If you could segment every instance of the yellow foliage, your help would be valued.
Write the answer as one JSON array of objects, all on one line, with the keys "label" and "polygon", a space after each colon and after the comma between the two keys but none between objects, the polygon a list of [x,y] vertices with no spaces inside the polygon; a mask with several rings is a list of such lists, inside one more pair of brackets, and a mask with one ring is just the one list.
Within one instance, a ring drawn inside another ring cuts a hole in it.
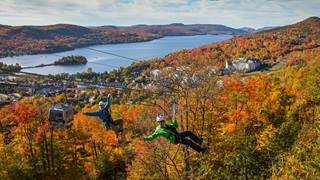
[{"label": "yellow foliage", "polygon": [[220,130],[221,134],[230,133],[235,131],[236,129],[236,125],[233,123],[229,123],[224,126],[225,127],[220,128]]},{"label": "yellow foliage", "polygon": [[259,150],[261,150],[266,147],[269,143],[270,138],[277,132],[277,129],[272,126],[274,125],[268,125],[265,129],[264,131],[259,134],[256,135],[257,143],[256,149]]},{"label": "yellow foliage", "polygon": [[4,138],[5,138],[3,134],[4,133],[0,133],[0,152],[2,152],[4,148],[4,144],[1,142],[4,142]]}]

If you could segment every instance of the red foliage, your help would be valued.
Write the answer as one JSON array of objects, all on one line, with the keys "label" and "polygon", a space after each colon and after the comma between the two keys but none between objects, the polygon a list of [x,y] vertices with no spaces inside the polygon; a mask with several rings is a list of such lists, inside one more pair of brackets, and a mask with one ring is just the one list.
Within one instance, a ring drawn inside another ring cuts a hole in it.
[{"label": "red foliage", "polygon": [[37,118],[38,116],[38,112],[36,108],[34,107],[25,105],[21,103],[15,103],[13,107],[13,120],[17,123],[28,123],[33,120]]},{"label": "red foliage", "polygon": [[41,138],[44,134],[45,136],[46,131],[49,129],[49,125],[47,121],[46,123],[41,126],[38,130],[38,131],[35,136],[35,140],[38,144],[41,140]]}]

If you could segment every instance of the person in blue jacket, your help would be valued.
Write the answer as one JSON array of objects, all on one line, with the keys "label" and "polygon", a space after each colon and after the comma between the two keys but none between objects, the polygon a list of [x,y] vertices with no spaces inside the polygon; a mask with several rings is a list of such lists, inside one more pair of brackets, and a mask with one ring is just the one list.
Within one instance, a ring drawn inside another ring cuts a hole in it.
[{"label": "person in blue jacket", "polygon": [[91,116],[95,116],[102,120],[104,124],[107,129],[110,129],[112,124],[113,124],[113,120],[111,116],[111,112],[109,111],[110,105],[111,94],[108,94],[106,103],[105,103],[102,101],[99,102],[99,109],[97,111],[91,112],[85,112],[84,115]]}]

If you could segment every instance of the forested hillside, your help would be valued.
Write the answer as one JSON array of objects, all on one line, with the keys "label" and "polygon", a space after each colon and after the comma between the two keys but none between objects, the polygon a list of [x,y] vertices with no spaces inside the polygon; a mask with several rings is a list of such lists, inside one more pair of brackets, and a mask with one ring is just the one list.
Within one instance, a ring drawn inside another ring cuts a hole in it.
[{"label": "forested hillside", "polygon": [[175,24],[163,25],[138,25],[126,27],[104,26],[98,27],[95,29],[106,30],[122,30],[137,33],[146,33],[158,35],[163,36],[179,36],[183,35],[184,36],[193,35],[214,34],[227,34],[234,35],[249,34],[247,33],[252,31],[246,31],[248,30],[237,29],[231,28],[223,25],[211,24],[193,24],[187,25],[180,23],[173,23]]},{"label": "forested hillside", "polygon": [[110,26],[92,27],[85,27],[67,24],[55,24],[57,25],[39,26],[10,26],[0,25],[0,57],[12,56],[30,54],[46,53],[59,52],[73,49],[79,47],[100,44],[102,44],[136,42],[152,40],[166,36],[196,35],[205,34],[235,34],[233,35],[247,34],[247,31],[235,29],[221,25],[185,25],[181,24],[159,25],[143,25],[123,27]]},{"label": "forested hillside", "polygon": [[316,17],[311,17],[299,23],[279,28],[274,29],[256,34],[242,36],[218,43],[203,46],[203,47],[193,49],[180,52],[173,53],[166,57],[164,61],[173,63],[178,61],[180,62],[191,63],[193,62],[207,64],[222,67],[227,59],[235,59],[240,57],[257,58],[264,61],[275,62],[288,62],[295,64],[299,60],[298,53],[303,53],[307,50],[314,50],[320,47],[320,18]]},{"label": "forested hillside", "polygon": [[[54,102],[64,102],[64,94],[52,98],[36,97],[29,99],[24,99],[0,110],[0,120],[3,133],[0,133],[0,179],[48,179],[58,177],[62,179],[203,179],[318,179],[320,175],[320,120],[319,116],[320,106],[320,18],[312,17],[296,24],[257,34],[238,37],[219,43],[207,45],[202,47],[173,53],[162,59],[143,63],[118,70],[113,80],[119,80],[132,72],[142,73],[150,83],[143,88],[130,88],[125,91],[113,89],[105,89],[102,96],[98,96],[99,92],[95,90],[78,92],[78,98],[97,95],[96,99],[91,103],[81,103],[74,105],[76,112],[73,127],[62,129],[50,129],[47,120],[48,107]],[[168,123],[172,118],[172,103],[175,99],[177,103],[177,111],[178,131],[191,131],[204,138],[203,146],[210,148],[204,153],[198,153],[185,146],[171,144],[163,137],[151,142],[145,142],[142,137],[151,134],[157,126],[156,119],[157,114],[164,114]],[[226,61],[243,57],[256,58],[271,64],[280,62],[284,65],[279,70],[249,75],[239,73],[223,76],[218,76],[211,73],[213,68],[221,68]],[[98,100],[106,98],[107,93],[112,93],[112,114],[115,119],[122,117],[124,121],[123,143],[116,143],[114,132],[105,130],[101,121],[94,117],[84,116],[83,112],[96,110]],[[161,72],[156,76],[151,76],[150,72],[157,69]]]},{"label": "forested hillside", "polygon": [[0,57],[19,55],[31,54],[46,53],[59,52],[73,49],[77,47],[80,47],[98,44],[118,43],[131,42],[136,42],[150,40],[157,38],[159,38],[154,36],[141,33],[131,33],[127,31],[109,31],[97,30],[93,28],[89,28],[80,26],[64,24],[56,24],[58,25],[42,26],[6,26],[0,25]]}]

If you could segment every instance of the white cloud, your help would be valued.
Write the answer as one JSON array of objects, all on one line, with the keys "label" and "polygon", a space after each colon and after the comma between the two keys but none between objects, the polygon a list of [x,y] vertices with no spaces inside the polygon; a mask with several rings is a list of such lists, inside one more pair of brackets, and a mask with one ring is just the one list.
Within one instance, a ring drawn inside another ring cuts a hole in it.
[{"label": "white cloud", "polygon": [[60,23],[70,23],[84,25],[104,25],[108,24],[121,25],[146,24],[166,24],[176,22],[189,23],[187,24],[196,23],[223,24],[234,27],[240,27],[245,26],[258,27],[290,24],[311,16],[320,16],[320,0],[220,0],[216,1],[210,0],[88,0],[49,0],[45,1],[41,0],[2,0],[0,3],[0,23],[3,24],[17,25],[34,24],[34,25]]}]

